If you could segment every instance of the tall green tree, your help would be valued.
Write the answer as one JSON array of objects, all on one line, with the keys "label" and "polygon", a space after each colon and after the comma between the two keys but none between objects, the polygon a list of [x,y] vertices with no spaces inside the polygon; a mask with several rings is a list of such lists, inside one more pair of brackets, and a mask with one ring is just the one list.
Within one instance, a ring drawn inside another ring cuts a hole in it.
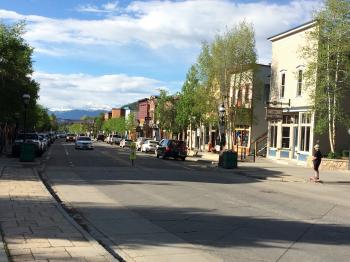
[{"label": "tall green tree", "polygon": [[126,123],[125,122],[125,127],[126,131],[131,132],[136,128],[137,124],[136,120],[136,116],[134,112],[131,112],[128,116],[125,121]]},{"label": "tall green tree", "polygon": [[157,100],[156,117],[156,118],[159,122],[159,127],[164,130],[168,132],[177,133],[181,131],[175,120],[176,118],[177,110],[176,112],[178,97],[179,96],[169,95],[167,91],[163,90],[160,90],[160,94]]},{"label": "tall green tree", "polygon": [[313,104],[313,110],[315,113],[315,131],[320,134],[327,133],[328,135],[330,148],[332,152],[336,152],[337,130],[340,126],[345,129],[350,127],[350,113],[347,100],[350,93],[350,4],[349,0],[326,0],[323,8],[315,14],[316,27],[307,35],[308,41],[308,45],[301,49],[301,56],[307,60],[307,67],[304,74],[307,89]]},{"label": "tall green tree", "polygon": [[187,74],[186,79],[182,87],[180,94],[178,95],[179,99],[177,103],[176,116],[175,120],[179,127],[179,128],[183,130],[187,128],[190,123],[195,119],[200,119],[200,113],[197,109],[196,106],[198,102],[196,96],[198,92],[197,91],[200,87],[198,77],[198,73],[195,65],[192,65]]},{"label": "tall green tree", "polygon": [[[28,125],[34,126],[36,121],[32,118],[36,111],[36,102],[38,98],[39,84],[30,77],[33,71],[32,66],[32,57],[33,49],[27,44],[23,38],[24,30],[24,24],[20,23],[15,25],[6,25],[0,23],[0,122],[5,123],[13,123],[16,121],[15,117],[15,113],[19,113],[22,117],[24,111],[24,107],[22,99],[22,95],[27,92],[31,97],[28,107]],[[23,124],[23,119],[19,122]],[[33,114],[31,118],[31,113]]]},{"label": "tall green tree", "polygon": [[[234,96],[230,95],[235,93],[247,79],[247,70],[253,70],[257,60],[255,45],[255,36],[252,24],[242,22],[223,34],[218,34],[212,43],[205,43],[202,48],[198,61],[201,79],[203,79],[203,83],[216,99],[216,109],[222,102],[226,109],[226,123],[228,138],[228,147],[233,148],[232,134],[237,120],[236,118],[238,109],[234,100]],[[216,94],[214,90],[219,90]]]}]

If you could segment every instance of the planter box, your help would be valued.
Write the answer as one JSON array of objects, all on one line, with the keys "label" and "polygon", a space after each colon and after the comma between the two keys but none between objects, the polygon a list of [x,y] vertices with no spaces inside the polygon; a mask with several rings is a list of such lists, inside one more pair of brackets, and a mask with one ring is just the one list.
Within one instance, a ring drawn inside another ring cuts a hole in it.
[{"label": "planter box", "polygon": [[[320,166],[320,170],[349,170],[349,160],[347,159],[332,159],[322,158],[322,161]],[[309,157],[307,162],[308,162],[307,166],[310,167],[314,166],[313,165],[312,161],[312,157]]]}]

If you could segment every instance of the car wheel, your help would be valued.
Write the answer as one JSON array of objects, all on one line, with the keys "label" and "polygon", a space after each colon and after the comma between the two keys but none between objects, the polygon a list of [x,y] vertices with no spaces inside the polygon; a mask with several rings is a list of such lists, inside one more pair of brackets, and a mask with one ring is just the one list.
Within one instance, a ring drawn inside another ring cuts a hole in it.
[{"label": "car wheel", "polygon": [[186,157],[181,157],[181,160],[184,161],[185,161]]},{"label": "car wheel", "polygon": [[156,154],[156,158],[159,158],[159,156],[156,151],[155,156]]}]

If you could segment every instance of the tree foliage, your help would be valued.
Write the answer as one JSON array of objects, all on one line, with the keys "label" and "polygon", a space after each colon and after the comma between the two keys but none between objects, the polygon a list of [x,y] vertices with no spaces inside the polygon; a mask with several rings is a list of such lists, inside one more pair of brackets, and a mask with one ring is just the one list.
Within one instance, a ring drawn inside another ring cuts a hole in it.
[{"label": "tree foliage", "polygon": [[[39,84],[29,77],[33,73],[32,64],[32,48],[26,43],[22,37],[24,30],[24,24],[20,23],[12,26],[8,26],[0,23],[0,122],[15,123],[18,119],[15,118],[16,112],[22,116],[24,111],[24,107],[22,97],[23,93],[28,93],[31,97],[28,107],[28,113],[36,114],[36,101],[38,97]],[[32,116],[28,115],[29,123],[32,127],[35,125],[36,119]],[[21,124],[24,121],[20,121]]]},{"label": "tree foliage", "polygon": [[123,134],[126,130],[126,125],[125,118],[123,117],[119,118],[113,118],[106,121],[105,120],[102,126],[103,130],[108,133],[113,133]]},{"label": "tree foliage", "polygon": [[167,91],[163,90],[161,90],[158,99],[157,98],[156,118],[159,122],[159,127],[164,130],[168,132],[172,132],[176,133],[180,131],[180,129],[175,120],[176,118],[177,111],[176,110],[178,98],[177,96],[169,95]]},{"label": "tree foliage", "polygon": [[[213,112],[217,112],[218,107],[222,102],[226,109],[226,118],[229,147],[231,149],[233,144],[232,137],[232,131],[234,130],[237,120],[241,121],[241,119],[237,119],[239,108],[236,105],[235,96],[232,95],[247,81],[252,82],[252,74],[247,72],[255,70],[256,60],[255,39],[253,26],[245,22],[243,22],[222,34],[217,35],[212,44],[204,43],[200,54],[198,60],[199,75],[202,83],[205,88],[198,95],[205,93],[212,95],[207,106],[201,98],[202,108],[211,116],[211,120],[219,118],[213,116]],[[245,114],[238,114],[244,116]]]}]

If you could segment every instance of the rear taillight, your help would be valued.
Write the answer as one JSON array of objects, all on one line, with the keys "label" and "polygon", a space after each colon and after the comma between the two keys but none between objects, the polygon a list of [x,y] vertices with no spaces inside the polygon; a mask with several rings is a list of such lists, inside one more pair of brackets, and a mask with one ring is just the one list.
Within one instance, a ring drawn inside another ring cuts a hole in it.
[{"label": "rear taillight", "polygon": [[166,152],[170,152],[171,150],[171,148],[170,147],[166,147],[165,150]]}]

